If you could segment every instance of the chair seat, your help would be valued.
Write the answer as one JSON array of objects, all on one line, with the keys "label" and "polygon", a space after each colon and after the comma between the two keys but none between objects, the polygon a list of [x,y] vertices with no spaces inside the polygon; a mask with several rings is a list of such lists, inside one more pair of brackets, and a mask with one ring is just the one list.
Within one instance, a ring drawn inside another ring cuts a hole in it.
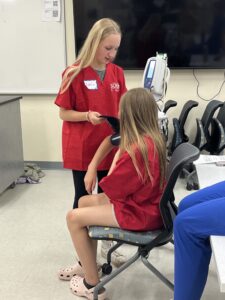
[{"label": "chair seat", "polygon": [[139,232],[124,230],[119,228],[113,227],[92,226],[90,226],[89,229],[89,236],[94,239],[100,239],[109,240],[113,239],[113,240],[125,242],[129,244],[138,245],[145,245],[149,243],[153,240],[162,232],[161,230],[147,231],[143,232]]}]

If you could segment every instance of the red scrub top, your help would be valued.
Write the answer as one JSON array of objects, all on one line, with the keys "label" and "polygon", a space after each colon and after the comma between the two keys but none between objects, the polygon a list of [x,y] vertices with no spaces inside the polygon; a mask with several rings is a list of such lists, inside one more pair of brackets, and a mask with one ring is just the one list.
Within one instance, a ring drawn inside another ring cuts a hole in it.
[{"label": "red scrub top", "polygon": [[[104,79],[102,82],[96,71],[91,67],[87,67],[81,70],[79,74],[75,78],[67,90],[62,94],[58,94],[55,101],[55,104],[63,108],[70,110],[74,110],[82,112],[92,111],[96,111],[103,115],[107,115],[117,117],[118,115],[119,104],[122,94],[126,92],[125,80],[123,70],[115,64],[110,63],[106,65],[106,70]],[[97,125],[93,125],[89,122],[85,121],[79,122],[73,122],[63,121],[62,136],[62,147],[64,167],[70,169],[84,171],[86,170],[96,151],[105,137],[111,135],[113,132],[109,125],[105,121]],[[102,161],[97,170],[109,170],[114,155],[113,151]]]},{"label": "red scrub top", "polygon": [[[146,142],[148,149],[148,155],[150,170],[152,177],[151,181],[144,183],[142,181],[139,177],[131,159],[128,153],[124,152],[110,175],[106,176],[100,181],[100,185],[105,194],[108,196],[114,208],[115,216],[120,227],[120,228],[128,230],[141,231],[152,230],[162,228],[163,224],[160,213],[159,207],[159,203],[163,190],[160,186],[160,168],[158,156],[151,139],[147,137]],[[139,165],[143,165],[140,152],[137,149],[135,154]]]}]

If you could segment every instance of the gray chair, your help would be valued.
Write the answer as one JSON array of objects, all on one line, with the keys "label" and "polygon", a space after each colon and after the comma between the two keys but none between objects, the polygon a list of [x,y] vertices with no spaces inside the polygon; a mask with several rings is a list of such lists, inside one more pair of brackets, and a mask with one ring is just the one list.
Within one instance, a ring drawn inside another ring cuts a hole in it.
[{"label": "gray chair", "polygon": [[[203,115],[201,119],[197,118],[196,120],[197,124],[197,130],[195,139],[193,143],[193,145],[197,147],[200,151],[204,150],[208,151],[208,146],[210,143],[210,135],[212,120],[214,115],[217,111],[223,104],[223,102],[218,100],[211,100],[206,106]],[[195,190],[199,189],[199,187],[197,175],[196,170],[194,164],[190,163],[192,164],[188,164],[183,168],[181,176],[186,178],[186,189],[189,190],[195,189]]]},{"label": "gray chair", "polygon": [[[148,258],[152,249],[166,244],[172,241],[173,235],[173,220],[177,212],[177,208],[174,202],[174,195],[173,190],[180,172],[186,163],[190,163],[197,159],[200,153],[199,149],[189,143],[183,143],[176,148],[171,157],[167,170],[167,176],[166,174],[167,183],[160,201],[160,210],[164,225],[163,228],[154,231],[138,232],[123,230],[118,228],[97,226],[91,226],[89,229],[89,235],[92,239],[99,240],[109,240],[118,242],[109,251],[106,264],[104,264],[102,270],[104,274],[109,274],[102,278],[100,283],[94,288],[94,300],[98,300],[98,291],[107,283],[140,258],[144,265],[151,271],[164,283],[171,289],[175,288],[172,283],[149,262]],[[119,268],[112,271],[111,262],[111,253],[123,244],[129,244],[137,247],[137,252],[121,266]]]}]

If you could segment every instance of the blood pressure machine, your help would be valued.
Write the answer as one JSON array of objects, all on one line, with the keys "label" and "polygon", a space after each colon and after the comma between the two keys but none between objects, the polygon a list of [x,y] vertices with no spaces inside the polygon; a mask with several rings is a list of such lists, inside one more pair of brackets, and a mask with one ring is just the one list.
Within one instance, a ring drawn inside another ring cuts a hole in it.
[{"label": "blood pressure machine", "polygon": [[149,89],[152,93],[156,101],[156,102],[161,101],[163,104],[163,99],[165,95],[166,91],[167,84],[169,80],[170,75],[170,71],[168,67],[167,66],[167,54],[158,54],[157,52],[156,57],[152,57],[148,59],[144,70],[143,79],[143,87]]},{"label": "blood pressure machine", "polygon": [[[144,70],[143,79],[143,84],[142,82],[143,87],[150,90],[154,97],[159,109],[158,113],[159,121],[159,125],[167,140],[168,134],[168,119],[163,111],[164,107],[164,99],[166,91],[168,80],[169,82],[170,72],[167,66],[167,54],[160,54],[156,53],[156,56],[148,59]],[[113,145],[119,145],[120,141],[119,127],[115,127],[115,118],[104,116],[114,130],[115,134],[111,137],[111,141]]]},{"label": "blood pressure machine", "polygon": [[144,70],[143,79],[143,84],[142,82],[143,87],[150,90],[154,97],[156,102],[157,102],[159,109],[158,115],[159,117],[160,122],[160,126],[162,130],[166,137],[168,136],[168,119],[164,112],[163,113],[164,105],[164,98],[166,93],[167,85],[170,75],[170,71],[168,67],[167,66],[167,54],[162,54],[156,53],[156,56],[148,59]]}]

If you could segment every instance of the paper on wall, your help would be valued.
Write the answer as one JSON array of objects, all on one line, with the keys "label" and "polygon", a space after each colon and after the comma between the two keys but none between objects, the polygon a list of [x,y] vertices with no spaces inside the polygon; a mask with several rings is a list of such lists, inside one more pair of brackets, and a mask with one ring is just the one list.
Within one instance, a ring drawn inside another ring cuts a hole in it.
[{"label": "paper on wall", "polygon": [[49,22],[60,22],[61,18],[61,0],[43,0],[43,8],[42,17],[42,21]]}]

